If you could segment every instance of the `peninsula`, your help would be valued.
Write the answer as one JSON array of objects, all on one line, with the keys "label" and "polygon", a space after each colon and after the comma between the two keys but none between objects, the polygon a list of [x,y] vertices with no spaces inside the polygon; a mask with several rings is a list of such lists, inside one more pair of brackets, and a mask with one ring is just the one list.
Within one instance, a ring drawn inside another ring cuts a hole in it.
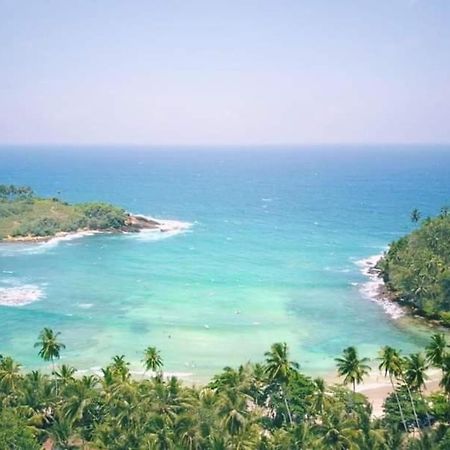
[{"label": "peninsula", "polygon": [[82,232],[139,232],[143,230],[151,230],[168,231],[165,222],[148,218],[144,216],[131,214],[119,207],[104,202],[94,202],[75,204],[70,204],[57,198],[43,198],[36,195],[29,186],[0,185],[0,241],[7,242],[45,241],[53,237]]},{"label": "peninsula", "polygon": [[[376,265],[384,282],[388,296],[393,300],[412,309],[413,313],[438,322],[450,328],[450,211],[445,206],[437,217],[424,219],[418,228],[409,234],[392,243],[386,253]],[[420,218],[419,212],[415,209],[411,217],[414,222],[418,222]]]}]

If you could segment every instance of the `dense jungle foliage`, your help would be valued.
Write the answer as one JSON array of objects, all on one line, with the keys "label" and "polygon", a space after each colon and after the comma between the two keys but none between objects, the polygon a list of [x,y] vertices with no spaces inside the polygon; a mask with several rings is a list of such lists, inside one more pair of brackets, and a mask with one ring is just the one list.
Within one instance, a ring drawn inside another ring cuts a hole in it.
[{"label": "dense jungle foliage", "polygon": [[[160,353],[155,347],[148,347],[143,353],[143,373],[132,378],[125,356],[115,356],[109,365],[96,375],[78,373],[72,366],[56,364],[64,347],[58,334],[47,328],[41,332],[35,345],[42,359],[49,362],[52,369],[50,374],[34,371],[24,373],[18,363],[8,356],[0,356],[0,449],[37,449],[41,448],[107,450],[180,449],[243,449],[302,449],[306,450],[335,449],[347,450],[428,449],[444,450],[450,448],[450,356],[444,334],[435,334],[423,354],[413,354],[405,357],[396,349],[389,347],[382,348],[378,359],[371,362],[360,357],[354,347],[345,348],[341,357],[336,358],[338,372],[345,385],[327,385],[322,378],[313,379],[301,373],[298,365],[290,360],[287,344],[275,343],[267,353],[262,363],[243,365],[236,369],[227,367],[205,386],[187,386],[174,377],[166,377],[163,373],[163,361]],[[368,399],[354,390],[374,367],[380,370],[394,389],[384,403],[384,417],[374,418]],[[440,390],[424,396],[427,368],[439,367],[441,373]]]},{"label": "dense jungle foliage", "polygon": [[106,203],[85,203],[72,205],[55,198],[38,198],[28,186],[0,185],[0,240],[9,237],[47,237],[52,236],[59,232],[72,232],[83,229],[90,230],[99,230],[120,229],[125,225],[127,218],[126,212],[122,209]]},{"label": "dense jungle foliage", "polygon": [[[436,217],[423,220],[419,228],[391,244],[383,259],[378,264],[385,283],[396,299],[415,308],[421,314],[429,318],[441,320],[445,325],[450,326],[450,214],[448,208],[442,208],[441,213]],[[420,213],[415,209],[410,216],[415,223],[420,220]]]}]

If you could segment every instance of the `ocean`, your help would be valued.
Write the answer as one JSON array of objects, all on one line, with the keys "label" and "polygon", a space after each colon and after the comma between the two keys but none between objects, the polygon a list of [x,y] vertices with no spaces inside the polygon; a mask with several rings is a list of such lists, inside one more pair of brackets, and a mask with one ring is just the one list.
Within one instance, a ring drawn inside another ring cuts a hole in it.
[{"label": "ocean", "polygon": [[412,320],[373,299],[377,282],[364,275],[367,259],[382,253],[392,241],[415,228],[408,218],[412,208],[418,208],[424,216],[437,214],[441,206],[450,203],[450,148],[426,146],[339,146],[235,148],[53,147],[0,147],[0,183],[29,185],[41,196],[57,196],[70,202],[107,201],[121,206],[130,212],[188,223],[187,228],[174,233],[104,234],[33,244],[0,244],[0,353],[12,355],[28,369],[45,367],[33,345],[43,326],[59,331],[66,346],[60,361],[86,371],[97,371],[115,355],[125,354],[135,374],[142,371],[141,359],[144,348],[152,344],[162,351],[165,370],[197,383],[226,367],[250,361],[261,361],[272,342],[288,342],[292,358],[310,375],[324,375],[334,370],[334,359],[347,346],[356,345],[362,355],[374,358],[379,348],[386,344],[400,348],[404,353],[415,351],[425,344],[431,329],[424,324]]}]

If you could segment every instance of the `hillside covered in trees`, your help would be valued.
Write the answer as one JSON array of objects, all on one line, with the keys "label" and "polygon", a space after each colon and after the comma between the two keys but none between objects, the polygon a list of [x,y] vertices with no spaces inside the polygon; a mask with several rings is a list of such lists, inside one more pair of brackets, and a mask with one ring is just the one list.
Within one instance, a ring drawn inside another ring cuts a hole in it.
[{"label": "hillside covered in trees", "polygon": [[123,209],[110,204],[97,202],[93,203],[70,204],[62,201],[57,198],[42,198],[35,195],[31,188],[24,186],[0,185],[0,239],[43,238],[54,236],[58,233],[69,233],[81,230],[110,231],[137,231],[142,228],[150,228],[155,227],[155,222],[140,217],[138,221]]},{"label": "hillside covered in trees", "polygon": [[[423,220],[419,228],[391,244],[389,249],[378,264],[379,269],[388,289],[398,301],[413,307],[418,312],[429,318],[441,320],[445,325],[450,326],[450,214],[448,208],[443,208],[439,216]],[[411,215],[412,221],[419,222],[420,216],[416,209]]]},{"label": "hillside covered in trees", "polygon": [[[107,450],[183,450],[292,450],[296,449],[313,450],[389,450],[426,449],[445,450],[450,448],[450,356],[444,335],[435,334],[423,353],[403,357],[398,350],[386,346],[381,349],[375,365],[392,385],[393,391],[384,401],[384,417],[373,418],[368,400],[353,389],[369,374],[371,367],[366,358],[360,358],[355,347],[348,347],[335,362],[344,385],[327,385],[322,378],[313,379],[301,373],[298,364],[290,360],[286,344],[274,343],[262,363],[243,365],[236,369],[226,367],[205,386],[191,387],[184,385],[175,377],[164,377],[162,356],[156,348],[148,347],[143,353],[143,374],[132,377],[125,356],[116,356],[98,375],[78,373],[72,366],[56,364],[64,347],[58,334],[45,327],[40,334],[35,346],[40,357],[53,368],[50,375],[37,371],[23,373],[20,365],[9,356],[0,356],[0,449],[39,450],[45,442],[45,448],[61,449]],[[441,390],[424,397],[423,391],[429,366],[439,367],[441,372]]]}]

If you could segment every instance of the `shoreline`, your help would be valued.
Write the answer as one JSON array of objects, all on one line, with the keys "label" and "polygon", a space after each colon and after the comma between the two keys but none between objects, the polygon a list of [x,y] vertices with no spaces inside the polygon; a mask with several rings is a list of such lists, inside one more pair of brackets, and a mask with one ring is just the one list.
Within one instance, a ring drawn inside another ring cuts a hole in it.
[{"label": "shoreline", "polygon": [[406,307],[398,303],[389,292],[382,278],[380,277],[381,271],[376,267],[378,263],[383,257],[385,253],[381,253],[356,262],[361,272],[369,280],[361,285],[360,292],[363,297],[380,305],[391,319],[396,320],[409,314],[410,312]]},{"label": "shoreline", "polygon": [[186,230],[191,224],[184,222],[172,220],[157,219],[138,214],[134,214],[128,213],[128,218],[127,222],[123,227],[116,229],[95,229],[83,228],[68,232],[62,231],[50,236],[19,236],[15,237],[9,236],[0,240],[0,244],[32,244],[47,243],[52,241],[65,240],[69,240],[99,234],[122,234],[146,232],[158,232],[166,233]]},{"label": "shoreline", "polygon": [[[375,365],[372,370],[362,383],[356,386],[356,392],[364,395],[372,406],[372,417],[379,418],[383,416],[383,404],[385,400],[393,391],[389,378],[384,376]],[[424,394],[428,395],[438,390],[440,390],[439,383],[441,379],[441,369],[433,368],[426,371],[428,378],[425,384]],[[324,378],[325,382],[330,386],[335,385],[343,385],[342,380],[336,372],[328,374]]]},{"label": "shoreline", "polygon": [[[372,406],[372,417],[376,418],[380,418],[384,415],[383,406],[384,401],[393,391],[389,378],[384,376],[375,365],[367,378],[365,378],[364,382],[356,386],[356,392],[364,395]],[[198,377],[193,372],[165,371],[162,374],[163,378],[167,379],[174,376],[183,384],[190,386],[204,386],[210,382],[213,377]],[[441,371],[435,367],[426,371],[428,378],[425,383],[424,394],[429,395],[436,391],[441,390],[439,383],[441,379]],[[328,387],[337,386],[345,386],[336,371],[327,374],[322,377]],[[130,369],[131,376],[137,380],[148,379],[158,374],[151,371],[145,371],[135,368]],[[92,373],[98,375],[102,374],[97,366],[89,369],[80,370],[76,371],[80,374]],[[306,375],[312,379],[316,378],[311,375]],[[351,390],[351,386],[347,385],[346,387]]]},{"label": "shoreline", "polygon": [[389,290],[381,276],[381,270],[376,267],[378,263],[383,257],[384,253],[361,260],[356,263],[361,269],[362,274],[369,278],[369,281],[363,284],[360,290],[361,294],[369,300],[380,304],[393,321],[402,318],[407,318],[421,322],[421,324],[441,331],[448,332],[449,328],[445,324],[438,320],[426,317],[415,307],[402,301],[402,299],[397,298],[393,292]]},{"label": "shoreline", "polygon": [[[372,416],[378,418],[383,416],[383,404],[388,395],[393,392],[392,386],[388,378],[384,376],[376,370],[377,373],[373,373],[362,383],[356,388],[356,392],[360,393],[366,396],[368,400],[372,405]],[[425,384],[425,394],[428,395],[437,390],[439,390],[440,374],[440,369],[430,369],[426,372],[429,377]]]}]

